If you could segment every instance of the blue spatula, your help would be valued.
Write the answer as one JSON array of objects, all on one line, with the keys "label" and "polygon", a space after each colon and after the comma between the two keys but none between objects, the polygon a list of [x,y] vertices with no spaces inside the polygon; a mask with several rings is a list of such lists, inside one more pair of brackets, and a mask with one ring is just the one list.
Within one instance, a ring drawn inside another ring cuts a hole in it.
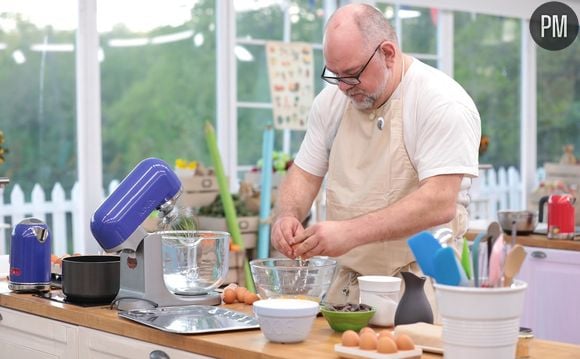
[{"label": "blue spatula", "polygon": [[442,247],[432,234],[426,231],[423,231],[408,239],[408,244],[419,266],[424,274],[433,277],[435,273],[433,269],[433,261],[435,254]]},{"label": "blue spatula", "polygon": [[466,286],[469,284],[465,273],[455,254],[454,250],[450,247],[443,247],[436,252],[433,263],[435,275],[434,277],[438,284],[452,285],[454,286],[461,285]]}]

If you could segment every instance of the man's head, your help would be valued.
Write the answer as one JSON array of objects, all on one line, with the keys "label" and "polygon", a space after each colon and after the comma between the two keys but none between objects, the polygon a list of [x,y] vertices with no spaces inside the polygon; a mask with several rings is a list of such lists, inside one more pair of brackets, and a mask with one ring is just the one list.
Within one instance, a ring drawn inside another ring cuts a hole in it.
[{"label": "man's head", "polygon": [[351,4],[340,8],[332,15],[326,26],[323,44],[326,67],[325,75],[333,76],[342,78],[337,85],[351,100],[354,106],[361,110],[370,110],[378,107],[388,99],[398,84],[398,79],[393,76],[396,71],[400,71],[401,52],[398,48],[396,34],[382,13],[376,8],[366,4]]}]

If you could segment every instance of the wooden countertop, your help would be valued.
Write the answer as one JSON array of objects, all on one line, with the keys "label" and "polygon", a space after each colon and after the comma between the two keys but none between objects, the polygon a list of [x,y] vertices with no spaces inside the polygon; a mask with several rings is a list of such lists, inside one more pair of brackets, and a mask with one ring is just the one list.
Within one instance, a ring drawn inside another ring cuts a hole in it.
[{"label": "wooden countertop", "polygon": [[[258,329],[252,330],[218,333],[190,335],[183,335],[164,332],[117,317],[117,310],[111,310],[107,306],[86,308],[68,304],[64,304],[26,294],[5,292],[0,294],[0,306],[52,319],[169,347],[219,358],[257,359],[280,358],[331,358],[335,359],[339,357],[334,351],[334,344],[339,343],[341,339],[340,334],[333,331],[321,316],[316,319],[309,337],[306,341],[296,344],[280,344],[268,342]],[[580,358],[580,346],[541,340],[532,339],[530,345],[531,358],[549,358],[553,359]],[[243,304],[224,305],[229,309],[251,313],[251,307]],[[438,354],[424,353],[422,358],[443,358]]]},{"label": "wooden countertop", "polygon": [[[554,249],[567,250],[580,251],[580,240],[563,240],[549,239],[544,235],[534,234],[523,236],[521,235],[517,236],[516,241],[519,244],[524,246]],[[473,240],[479,232],[475,231],[470,231],[465,235],[469,240]],[[575,238],[580,239],[580,236]]]}]

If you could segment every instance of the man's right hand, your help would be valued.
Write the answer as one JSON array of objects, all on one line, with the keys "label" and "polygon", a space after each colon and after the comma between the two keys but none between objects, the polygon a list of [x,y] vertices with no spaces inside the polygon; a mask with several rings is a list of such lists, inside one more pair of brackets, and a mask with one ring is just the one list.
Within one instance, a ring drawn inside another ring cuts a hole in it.
[{"label": "man's right hand", "polygon": [[271,241],[274,248],[287,257],[292,259],[295,257],[294,252],[290,244],[295,236],[301,234],[304,230],[304,228],[299,220],[293,216],[280,216],[273,224],[271,233],[272,235]]}]

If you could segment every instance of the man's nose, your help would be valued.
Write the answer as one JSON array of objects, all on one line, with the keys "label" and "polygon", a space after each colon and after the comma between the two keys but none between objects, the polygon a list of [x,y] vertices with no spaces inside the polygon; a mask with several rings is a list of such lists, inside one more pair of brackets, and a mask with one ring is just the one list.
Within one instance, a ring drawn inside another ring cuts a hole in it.
[{"label": "man's nose", "polygon": [[344,92],[350,89],[356,85],[354,85],[348,84],[342,81],[339,81],[338,84],[339,89]]}]

